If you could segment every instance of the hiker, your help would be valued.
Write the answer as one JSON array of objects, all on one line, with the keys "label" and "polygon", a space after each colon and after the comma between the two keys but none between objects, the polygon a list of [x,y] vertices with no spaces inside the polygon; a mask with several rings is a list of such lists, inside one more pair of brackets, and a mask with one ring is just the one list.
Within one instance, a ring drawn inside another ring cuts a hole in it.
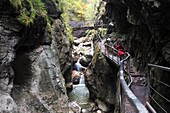
[{"label": "hiker", "polygon": [[120,61],[124,55],[124,45],[123,47],[122,43],[119,42],[117,46],[115,46],[115,48],[117,51],[118,57],[120,57]]},{"label": "hiker", "polygon": [[115,45],[115,49],[119,50],[123,52],[124,52],[124,48],[121,42],[120,41],[116,47]]}]

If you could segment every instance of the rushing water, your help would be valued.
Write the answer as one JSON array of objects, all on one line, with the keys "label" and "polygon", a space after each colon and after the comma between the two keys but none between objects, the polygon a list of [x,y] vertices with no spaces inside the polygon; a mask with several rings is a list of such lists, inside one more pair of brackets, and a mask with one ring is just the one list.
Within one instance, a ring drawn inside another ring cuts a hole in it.
[{"label": "rushing water", "polygon": [[85,85],[84,75],[82,74],[80,78],[79,84],[77,85],[73,85],[73,90],[69,93],[68,97],[69,95],[69,100],[71,101],[75,101],[80,104],[83,103],[87,103],[89,98],[89,91]]},{"label": "rushing water", "polygon": [[75,101],[80,104],[88,103],[89,96],[89,92],[86,86],[84,85],[86,84],[80,84],[76,85],[73,85],[73,89],[69,94],[69,100],[71,101]]},{"label": "rushing water", "polygon": [[79,84],[85,84],[85,81],[83,73],[80,77]]},{"label": "rushing water", "polygon": [[77,102],[83,109],[90,110],[91,108],[91,106],[89,102],[89,91],[85,84],[85,82],[84,75],[81,75],[80,80],[78,85],[73,85],[73,89],[68,95],[70,102]]}]

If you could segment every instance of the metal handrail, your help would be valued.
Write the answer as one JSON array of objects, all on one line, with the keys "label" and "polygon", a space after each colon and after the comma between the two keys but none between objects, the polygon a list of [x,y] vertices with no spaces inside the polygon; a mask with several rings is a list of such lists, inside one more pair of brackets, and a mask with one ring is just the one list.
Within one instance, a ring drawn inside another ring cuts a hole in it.
[{"label": "metal handrail", "polygon": [[[130,58],[130,54],[128,52],[124,53],[127,55],[125,58],[120,61],[120,83],[123,91],[127,97],[130,103],[135,110],[135,112],[142,113],[148,113],[148,111],[144,106],[139,100],[132,92],[129,87],[132,82],[131,80],[129,85],[127,85],[126,81],[125,83],[124,74],[124,70],[125,72],[124,67],[124,62]],[[106,46],[113,49],[113,50],[117,52],[119,51],[115,48],[107,44],[104,45]],[[122,98],[120,98],[120,104],[122,107],[123,103],[121,102]],[[121,95],[123,95],[122,93]],[[132,81],[132,78],[131,79]],[[124,110],[123,111],[124,113]]]},{"label": "metal handrail", "polygon": [[150,104],[149,102],[146,102],[146,104],[149,109],[152,113],[157,113],[154,109]]},{"label": "metal handrail", "polygon": [[[125,58],[120,61],[120,84],[124,93],[120,95],[122,96],[119,97],[122,97],[123,97],[125,93],[125,97],[126,95],[128,99],[133,108],[134,108],[135,112],[140,113],[148,113],[148,111],[144,106],[139,100],[132,92],[129,87],[132,82],[131,80],[129,85],[128,86],[124,78],[124,70],[125,72],[124,67],[124,62],[129,59],[130,59],[130,55],[127,51],[125,54],[127,55]],[[119,51],[115,48],[107,44],[104,45],[110,48],[116,52],[117,52]],[[123,102],[124,97],[123,99],[121,98],[120,99],[120,105],[121,109],[123,105],[122,100]],[[100,39],[100,42],[102,42],[101,38],[98,34],[98,38]],[[110,57],[106,55],[106,48],[104,53],[109,59]],[[130,73],[127,74],[130,76]],[[113,61],[113,57],[112,55],[112,59]],[[123,112],[125,112],[124,109]],[[119,64],[118,62],[117,64]],[[101,50],[101,47],[100,48]],[[132,78],[131,79],[132,81]]]},{"label": "metal handrail", "polygon": [[[128,72],[125,70],[124,70],[128,75],[130,83],[129,81],[128,86],[129,87],[130,87],[133,81],[131,76],[130,73],[130,69],[129,71],[130,67],[130,63],[129,65],[128,69],[129,67]],[[107,44],[104,45],[106,46],[113,49],[116,53],[117,52],[119,51],[113,46],[111,46]],[[122,61],[128,60],[126,59],[130,58],[130,54],[127,52],[125,52],[125,56],[126,55],[128,56]]]},{"label": "metal handrail", "polygon": [[[147,64],[148,68],[148,76],[147,77],[148,83],[147,88],[148,86],[148,94],[151,100],[153,100],[154,103],[159,106],[159,108],[165,112],[166,113],[167,111],[153,98],[150,94],[150,89],[155,92],[157,93],[155,94],[157,94],[162,98],[168,102],[170,102],[170,100],[165,97],[150,85],[150,79],[151,79],[153,79],[166,86],[169,87],[169,85],[161,81],[157,80],[156,79],[156,78],[151,77],[153,78],[151,78],[150,71],[151,68],[155,68],[166,71],[170,72],[170,68],[168,67],[158,65],[152,64],[147,63],[149,64]],[[154,112],[153,112],[151,113],[156,113]],[[154,111],[154,108],[153,109]]]},{"label": "metal handrail", "polygon": [[130,56],[130,54],[128,54],[128,56],[122,60],[120,62],[120,81],[122,88],[123,91],[127,97],[130,103],[135,110],[135,112],[140,113],[148,113],[148,111],[144,106],[139,100],[132,92],[126,83],[124,77],[124,70],[123,65],[124,67],[124,61],[126,61]]},{"label": "metal handrail", "polygon": [[[128,87],[130,87],[133,82],[131,75],[130,75],[130,63],[128,69],[129,71],[127,72],[128,73],[128,76],[130,80],[130,82],[128,83]],[[127,52],[125,54],[127,54],[127,57],[121,61],[123,62],[127,60],[130,59],[130,54]],[[129,61],[130,62],[130,61]],[[123,64],[124,65],[124,64]],[[126,72],[126,71],[125,72]]]},{"label": "metal handrail", "polygon": [[170,68],[168,67],[158,65],[152,64],[148,64],[149,67],[153,67],[161,69],[166,71],[170,71]]},{"label": "metal handrail", "polygon": [[114,51],[118,52],[118,50],[113,46],[111,46],[107,44],[104,45],[107,46],[113,49],[114,49]]}]

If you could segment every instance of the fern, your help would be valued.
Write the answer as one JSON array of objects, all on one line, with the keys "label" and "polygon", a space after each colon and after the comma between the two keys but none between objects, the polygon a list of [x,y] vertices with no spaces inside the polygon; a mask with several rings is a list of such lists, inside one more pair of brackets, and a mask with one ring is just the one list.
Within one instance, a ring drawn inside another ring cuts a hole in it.
[{"label": "fern", "polygon": [[21,1],[19,0],[9,0],[11,5],[17,9],[17,11],[20,6],[21,8]]},{"label": "fern", "polygon": [[47,14],[46,9],[45,11],[45,6],[43,2],[40,1],[42,0],[27,0],[27,3],[30,5],[26,7],[31,7],[27,9],[27,8],[21,6],[23,5],[24,6],[27,4],[24,4],[24,1],[22,5],[21,2],[20,0],[10,0],[10,2],[17,10],[19,5],[21,7],[20,12],[20,14],[17,18],[21,23],[27,26],[28,26],[34,22],[36,15],[45,17]]},{"label": "fern", "polygon": [[24,7],[21,11],[20,9],[21,14],[19,15],[17,19],[23,24],[27,26],[29,26],[32,22],[33,24],[34,18],[35,20],[36,13],[33,6],[32,2],[29,0],[28,1],[30,7],[30,11],[27,11],[26,7],[25,9]]},{"label": "fern", "polygon": [[37,15],[41,16],[45,16],[47,13],[45,9],[45,6],[43,2],[40,1],[42,0],[30,0],[32,4],[33,8],[35,11]]},{"label": "fern", "polygon": [[33,23],[35,16],[36,15],[35,12],[32,12],[30,16],[27,15],[30,15],[25,12],[27,11],[23,11],[18,17],[17,19],[24,25],[28,26],[32,23]]}]

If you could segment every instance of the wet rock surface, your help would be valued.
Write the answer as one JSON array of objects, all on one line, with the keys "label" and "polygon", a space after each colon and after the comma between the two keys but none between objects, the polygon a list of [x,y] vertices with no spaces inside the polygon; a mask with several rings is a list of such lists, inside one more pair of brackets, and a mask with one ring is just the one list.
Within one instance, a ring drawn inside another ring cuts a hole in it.
[{"label": "wet rock surface", "polygon": [[111,64],[110,63],[109,59],[106,58],[97,50],[100,49],[95,46],[95,50],[90,67],[88,68],[91,70],[87,70],[85,75],[86,79],[86,86],[88,87],[90,94],[90,99],[95,100],[97,105],[102,111],[111,113],[114,112],[114,109],[116,101],[117,79],[117,75],[118,69],[115,65]]},{"label": "wet rock surface", "polygon": [[54,22],[53,27],[52,25],[53,29],[53,33],[55,44],[53,48],[54,50],[56,49],[60,50],[58,51],[59,53],[59,59],[61,71],[64,76],[65,82],[67,83],[71,82],[71,73],[73,60],[72,57],[72,52],[71,48],[72,44],[71,43],[65,35],[62,21],[58,19],[57,18]]},{"label": "wet rock surface", "polygon": [[[169,20],[167,19],[169,16],[170,5],[169,1],[164,1],[166,0],[161,1],[157,0],[146,1],[134,0],[123,0],[125,1],[110,0],[108,1],[106,0],[107,4],[105,16],[106,18],[110,18],[112,22],[115,22],[116,31],[114,32],[118,32],[125,35],[125,40],[126,38],[125,46],[127,43],[127,49],[135,60],[135,64],[133,64],[137,67],[137,71],[143,72],[147,72],[147,63],[151,63],[165,66],[170,67],[170,65],[169,58],[170,58],[168,50],[169,50],[169,29]],[[154,72],[154,77],[163,82],[168,83],[170,82],[166,81],[170,78],[166,77],[167,73],[162,71],[153,69],[154,70],[149,70]],[[168,98],[169,92],[170,91],[167,91],[165,86],[157,85],[159,84],[155,81],[154,80],[151,84],[158,92],[162,92],[164,96]],[[160,102],[161,98],[157,94],[153,92],[152,95],[156,100],[162,104],[168,113],[168,110],[169,112],[168,106],[166,101],[162,102]],[[154,108],[158,108],[158,106],[156,107]],[[123,23],[121,22],[124,21]]]},{"label": "wet rock surface", "polygon": [[[62,23],[59,19],[54,20],[59,17],[60,12],[56,11],[56,8],[52,0],[48,1],[44,0],[47,9],[49,8],[52,10],[47,10],[49,15],[54,19],[52,27],[52,34],[50,35],[46,27],[47,21],[42,17],[37,16],[34,23],[27,27],[21,24],[15,19],[19,14],[16,9],[12,7],[9,1],[1,0],[0,3],[0,96],[0,112],[9,113],[24,113],[31,112],[52,113],[61,112],[65,113],[68,112],[68,100],[65,85],[65,81],[63,75],[68,75],[71,61],[65,59],[69,58],[70,44],[68,40],[63,32]],[[53,36],[53,40],[49,39]],[[59,46],[60,43],[64,44]]]}]

